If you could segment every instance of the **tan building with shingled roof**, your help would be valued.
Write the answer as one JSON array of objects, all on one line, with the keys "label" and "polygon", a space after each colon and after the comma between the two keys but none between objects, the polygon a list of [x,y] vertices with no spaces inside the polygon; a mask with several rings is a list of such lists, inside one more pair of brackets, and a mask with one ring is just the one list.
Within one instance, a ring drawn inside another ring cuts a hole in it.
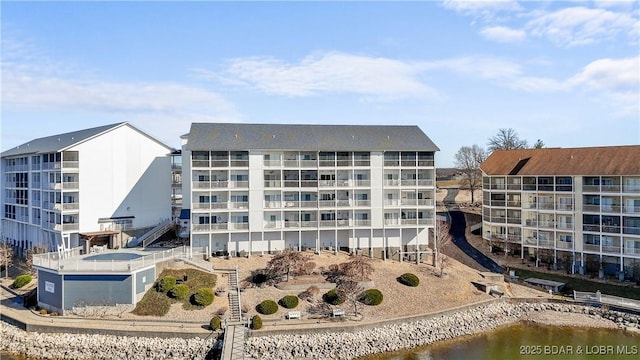
[{"label": "tan building with shingled roof", "polygon": [[640,146],[620,146],[579,148],[553,148],[494,151],[481,166],[483,173],[483,238],[510,253],[519,254],[522,259],[575,273],[595,272],[602,276],[609,275],[621,279],[633,277],[633,270],[640,271]]}]

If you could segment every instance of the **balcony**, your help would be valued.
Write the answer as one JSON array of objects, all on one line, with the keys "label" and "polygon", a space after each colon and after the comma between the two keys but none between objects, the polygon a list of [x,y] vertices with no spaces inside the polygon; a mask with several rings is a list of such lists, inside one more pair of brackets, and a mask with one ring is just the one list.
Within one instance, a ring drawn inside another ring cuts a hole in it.
[{"label": "balcony", "polygon": [[552,221],[540,221],[539,223],[539,227],[542,228],[547,228],[551,229],[555,228],[555,223]]},{"label": "balcony", "polygon": [[588,192],[599,193],[600,191],[600,186],[598,185],[583,185],[583,192]]},{"label": "balcony", "polygon": [[296,208],[300,207],[300,202],[298,201],[285,201],[284,203],[284,207],[287,208]]},{"label": "balcony", "polygon": [[622,209],[622,206],[618,205],[601,205],[600,207],[600,211],[604,213],[621,213]]},{"label": "balcony", "polygon": [[640,227],[623,227],[623,233],[625,234],[640,235]]},{"label": "balcony", "polygon": [[268,229],[275,229],[282,228],[282,222],[280,221],[265,221],[263,227],[263,228]]},{"label": "balcony", "polygon": [[583,244],[583,249],[586,251],[600,252],[600,245],[598,244],[592,244],[587,243]]},{"label": "balcony", "polygon": [[561,249],[565,249],[569,250],[573,249],[573,247],[572,242],[558,241],[556,244],[556,248]]},{"label": "balcony", "polygon": [[193,184],[193,188],[198,189],[207,189],[211,188],[211,183],[208,181],[194,181]]},{"label": "balcony", "polygon": [[417,180],[413,179],[401,179],[401,186],[415,186],[417,184]]},{"label": "balcony", "polygon": [[63,161],[62,163],[62,167],[65,169],[78,169],[79,167],[79,162],[77,161]]},{"label": "balcony", "polygon": [[512,224],[521,224],[522,220],[523,219],[519,218],[508,217],[507,219],[507,223]]},{"label": "balcony", "polygon": [[565,211],[573,211],[573,205],[571,204],[556,204],[556,210]]},{"label": "balcony", "polygon": [[[249,184],[249,182],[247,181],[229,181],[225,183],[229,184],[225,187],[234,188],[248,188]],[[214,186],[216,185],[217,185],[217,182],[213,182],[214,185],[213,187],[222,187],[220,186]]]},{"label": "balcony", "polygon": [[640,247],[625,247],[624,250],[624,254],[631,255],[640,255]]},{"label": "balcony", "polygon": [[[370,160],[360,159],[355,159],[354,162],[354,166],[359,167],[369,167],[370,165]],[[338,166],[341,166],[339,160]],[[347,166],[349,165],[345,165],[343,166]]]},{"label": "balcony", "polygon": [[545,210],[554,210],[554,203],[539,203],[538,205],[538,209]]},{"label": "balcony", "polygon": [[620,254],[621,252],[621,247],[619,246],[607,246],[603,245],[602,248],[602,252],[607,253]]},{"label": "balcony", "polygon": [[418,218],[417,220],[417,224],[420,225],[431,225],[431,226],[435,225],[434,219],[426,218]]},{"label": "balcony", "polygon": [[640,193],[640,186],[634,185],[626,185],[624,186],[623,187],[623,192],[628,193]]},{"label": "balcony", "polygon": [[236,201],[232,201],[228,203],[228,208],[231,209],[247,209],[249,204],[248,202]]},{"label": "balcony", "polygon": [[525,225],[528,226],[533,227],[537,227],[538,223],[537,224],[537,220],[533,219],[526,219],[525,221]]},{"label": "balcony", "polygon": [[210,225],[211,224],[193,224],[192,227],[192,232],[196,233],[209,232],[211,228]]},{"label": "balcony", "polygon": [[340,187],[346,187],[350,186],[350,180],[346,179],[338,179],[337,181],[337,185]]},{"label": "balcony", "polygon": [[337,201],[337,206],[340,207],[346,207],[351,206],[350,201],[351,200],[345,199],[340,199],[338,200]]},{"label": "balcony", "polygon": [[264,201],[263,205],[265,209],[266,208],[278,208],[282,207],[282,202],[280,201]]},{"label": "balcony", "polygon": [[336,184],[335,180],[320,180],[318,183],[320,187],[335,187]]},{"label": "balcony", "polygon": [[300,224],[301,227],[304,228],[313,228],[317,227],[318,222],[316,221],[301,221]]},{"label": "balcony", "polygon": [[354,222],[354,226],[371,226],[371,220],[363,219],[355,219]]},{"label": "balcony", "polygon": [[433,199],[418,199],[418,205],[425,206],[433,206],[434,204],[434,203]]},{"label": "balcony", "polygon": [[321,207],[335,207],[336,203],[334,200],[321,200],[318,202],[318,206]]},{"label": "balcony", "polygon": [[78,190],[79,188],[79,182],[63,182],[62,185],[62,189],[65,190]]},{"label": "balcony", "polygon": [[613,233],[617,234],[620,233],[621,227],[618,225],[603,225],[602,228],[602,232],[609,233]]},{"label": "balcony", "polygon": [[211,226],[211,230],[227,230],[229,227],[229,223],[225,222],[221,222],[217,223],[212,223]]},{"label": "balcony", "polygon": [[218,200],[220,201],[212,202],[210,204],[212,209],[221,209],[229,207],[226,200]]},{"label": "balcony", "polygon": [[557,229],[568,230],[573,230],[573,223],[557,223],[556,227]]},{"label": "balcony", "polygon": [[62,210],[65,211],[70,211],[79,210],[79,203],[63,203],[62,206]]},{"label": "balcony", "polygon": [[229,230],[245,230],[249,229],[249,225],[250,224],[242,222],[244,223],[228,223],[229,227]]},{"label": "balcony", "polygon": [[264,187],[267,188],[278,188],[282,186],[282,182],[279,180],[265,180],[264,183]]},{"label": "balcony", "polygon": [[394,160],[388,159],[390,160],[386,159],[384,161],[384,166],[387,167],[398,167],[400,164],[399,159],[392,159]]},{"label": "balcony", "polygon": [[210,203],[206,202],[201,202],[203,203],[193,203],[192,206],[193,210],[209,210],[210,208]]},{"label": "balcony", "polygon": [[282,165],[282,161],[280,160],[264,160],[264,161],[263,165],[266,167],[279,167]]},{"label": "balcony", "polygon": [[600,232],[600,225],[598,224],[584,224],[583,227],[583,231],[596,232]]},{"label": "balcony", "polygon": [[387,186],[399,186],[400,184],[400,180],[398,179],[386,179],[384,185]]},{"label": "balcony", "polygon": [[364,207],[368,207],[371,205],[371,201],[369,200],[354,200],[354,206]]},{"label": "balcony", "polygon": [[614,192],[619,193],[621,189],[621,186],[619,185],[601,185],[601,191],[604,192]]},{"label": "balcony", "polygon": [[370,180],[355,180],[355,186],[362,187],[370,187]]},{"label": "balcony", "polygon": [[401,205],[409,205],[413,206],[417,205],[417,200],[419,199],[411,198],[413,199],[403,198],[401,201]]},{"label": "balcony", "polygon": [[396,226],[400,225],[400,220],[398,219],[385,219],[384,224],[388,226]]},{"label": "balcony", "polygon": [[192,159],[192,167],[195,168],[207,168],[211,165],[210,164],[209,160],[198,160],[194,159],[193,161]]}]

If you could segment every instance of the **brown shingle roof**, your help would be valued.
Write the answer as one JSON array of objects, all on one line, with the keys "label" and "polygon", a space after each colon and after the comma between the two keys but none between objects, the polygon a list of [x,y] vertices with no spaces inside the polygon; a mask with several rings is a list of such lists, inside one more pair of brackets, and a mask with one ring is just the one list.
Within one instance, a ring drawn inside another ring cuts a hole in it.
[{"label": "brown shingle roof", "polygon": [[590,147],[580,148],[553,148],[509,150],[494,151],[481,165],[481,169],[488,175],[640,175],[640,146],[634,145],[632,146]]}]

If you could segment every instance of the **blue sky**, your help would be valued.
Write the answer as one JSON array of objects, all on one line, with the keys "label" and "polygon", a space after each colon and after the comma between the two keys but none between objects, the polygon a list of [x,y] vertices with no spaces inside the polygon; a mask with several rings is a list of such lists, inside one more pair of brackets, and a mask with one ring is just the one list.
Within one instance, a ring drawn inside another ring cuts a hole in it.
[{"label": "blue sky", "polygon": [[640,10],[638,1],[518,2],[514,1],[374,2],[1,2],[2,69],[2,151],[34,138],[126,120],[173,147],[180,147],[179,136],[189,131],[190,122],[302,123],[307,124],[395,124],[418,125],[439,147],[437,166],[452,167],[453,157],[460,147],[476,144],[486,148],[487,139],[501,128],[512,128],[531,144],[541,138],[548,147],[571,147],[640,144]]}]

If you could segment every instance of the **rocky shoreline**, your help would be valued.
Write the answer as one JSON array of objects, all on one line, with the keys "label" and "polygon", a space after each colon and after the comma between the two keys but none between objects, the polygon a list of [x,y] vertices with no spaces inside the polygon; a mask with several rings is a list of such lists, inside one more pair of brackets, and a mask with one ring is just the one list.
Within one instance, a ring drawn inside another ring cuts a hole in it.
[{"label": "rocky shoreline", "polygon": [[209,339],[193,338],[188,339],[180,338],[151,338],[105,335],[58,333],[47,333],[27,332],[0,320],[0,350],[12,354],[18,354],[22,357],[37,359],[95,359],[99,360],[116,359],[140,360],[149,359],[204,359],[214,340]]},{"label": "rocky shoreline", "polygon": [[599,321],[584,325],[626,328],[640,330],[640,316],[626,313],[579,305],[552,303],[518,303],[498,302],[450,314],[437,316],[430,319],[385,326],[357,332],[342,332],[299,335],[257,336],[248,337],[245,352],[248,358],[261,359],[351,359],[373,354],[408,349],[458,337],[488,331],[504,325],[530,319],[532,313],[549,311],[575,314],[589,317]]},{"label": "rocky shoreline", "polygon": [[[378,353],[401,350],[430,344],[435,342],[492,330],[498,327],[524,320],[541,318],[535,314],[553,312],[582,317],[591,321],[581,321],[580,325],[619,328],[640,331],[640,315],[636,315],[587,306],[559,303],[526,303],[497,302],[445,315],[437,315],[429,319],[383,326],[355,332],[333,332],[298,335],[252,336],[247,339],[245,353],[248,358],[263,359],[350,359]],[[213,343],[212,339],[146,338],[104,335],[36,333],[27,332],[0,321],[0,351],[19,354],[28,358],[49,359],[204,359]]]}]

